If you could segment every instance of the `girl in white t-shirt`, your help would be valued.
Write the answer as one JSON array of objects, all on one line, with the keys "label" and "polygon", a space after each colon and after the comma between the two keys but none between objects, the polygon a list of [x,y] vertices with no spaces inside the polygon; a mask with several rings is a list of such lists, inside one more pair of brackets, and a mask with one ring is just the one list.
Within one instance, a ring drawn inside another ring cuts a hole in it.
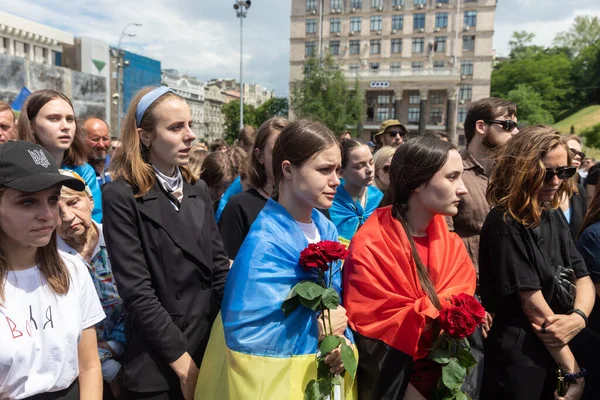
[{"label": "girl in white t-shirt", "polygon": [[0,146],[0,400],[25,399],[83,399],[98,400],[102,398],[102,378],[94,325],[104,319],[104,314],[87,269],[81,261],[57,250],[55,232],[59,214],[58,199],[62,185],[81,191],[84,186],[78,179],[61,175],[53,157],[40,146],[25,141],[12,141]]}]

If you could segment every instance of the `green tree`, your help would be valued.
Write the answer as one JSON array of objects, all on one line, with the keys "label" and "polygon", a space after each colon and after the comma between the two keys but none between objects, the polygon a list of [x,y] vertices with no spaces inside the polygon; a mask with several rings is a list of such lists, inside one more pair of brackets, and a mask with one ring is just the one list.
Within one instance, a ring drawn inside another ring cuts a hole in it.
[{"label": "green tree", "polygon": [[[222,113],[224,117],[225,133],[224,138],[230,145],[237,139],[239,132],[240,114],[239,116],[240,100],[234,100],[222,106]],[[244,104],[244,125],[256,126],[256,109],[251,105]]]},{"label": "green tree", "polygon": [[519,121],[528,125],[543,124],[550,124],[554,122],[554,119],[551,113],[544,108],[544,103],[541,95],[529,86],[525,84],[519,84],[516,88],[512,90],[507,94],[506,98],[511,101],[517,104],[518,109],[518,113],[517,113]]},{"label": "green tree", "polygon": [[[516,88],[520,84],[525,84],[541,96],[541,107],[551,113],[554,118],[562,111],[571,108],[571,95],[573,91],[573,84],[571,80],[572,62],[567,53],[556,49],[550,50],[526,52],[519,57],[500,63],[493,69],[491,81],[491,94],[496,97],[507,98],[510,91]],[[518,114],[520,118],[521,110],[521,105],[517,104],[519,108]]]},{"label": "green tree", "polygon": [[331,57],[326,57],[321,64],[315,57],[307,60],[304,67],[304,80],[295,82],[291,94],[291,108],[297,117],[317,120],[325,124],[337,134],[344,130],[350,130],[354,135],[366,111],[365,101],[363,93],[359,89],[358,83],[356,79],[352,89],[348,89],[348,84],[342,72],[335,64]]},{"label": "green tree", "polygon": [[554,46],[563,47],[571,48],[575,54],[579,54],[587,47],[596,44],[600,39],[600,19],[596,16],[593,17],[588,15],[589,16],[577,16],[574,22],[568,31],[559,33],[554,40]]},{"label": "green tree", "polygon": [[586,106],[595,103],[600,103],[600,40],[593,45],[584,48],[573,61],[572,78],[574,89],[573,98],[574,103],[579,106]]},{"label": "green tree", "polygon": [[585,139],[586,145],[593,148],[600,149],[600,123],[587,128],[580,133]]},{"label": "green tree", "polygon": [[288,98],[275,97],[268,100],[257,108],[255,113],[256,117],[255,123],[258,128],[266,121],[274,116],[278,116],[287,118],[289,113],[289,109]]},{"label": "green tree", "polygon": [[528,55],[531,55],[544,49],[538,46],[533,46],[531,43],[535,37],[535,34],[522,30],[524,31],[515,31],[509,41],[510,51],[510,58],[512,59],[524,57]]}]

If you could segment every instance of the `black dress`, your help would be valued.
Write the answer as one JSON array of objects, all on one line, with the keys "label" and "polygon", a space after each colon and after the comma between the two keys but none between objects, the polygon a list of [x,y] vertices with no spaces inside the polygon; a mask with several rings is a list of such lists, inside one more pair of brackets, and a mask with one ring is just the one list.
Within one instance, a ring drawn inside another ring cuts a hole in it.
[{"label": "black dress", "polygon": [[482,229],[479,255],[480,277],[480,290],[483,304],[488,312],[495,313],[494,323],[485,344],[485,362],[482,389],[482,399],[541,400],[552,399],[556,386],[555,362],[543,344],[533,331],[528,320],[521,307],[519,292],[540,290],[550,306],[553,288],[553,271],[555,265],[572,266],[578,279],[588,275],[584,261],[576,249],[565,219],[558,211],[545,211],[537,235],[541,236],[541,252],[536,241],[536,234],[504,214],[503,210],[495,208],[488,215]]}]

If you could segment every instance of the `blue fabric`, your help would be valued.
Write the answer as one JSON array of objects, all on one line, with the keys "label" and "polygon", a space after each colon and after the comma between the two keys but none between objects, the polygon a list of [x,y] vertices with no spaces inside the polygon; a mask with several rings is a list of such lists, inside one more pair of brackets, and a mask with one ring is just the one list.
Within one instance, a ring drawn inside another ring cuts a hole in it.
[{"label": "blue fabric", "polygon": [[[317,352],[318,340],[318,328],[315,312],[304,307],[300,306],[286,318],[281,310],[281,305],[296,284],[304,280],[312,280],[317,281],[318,275],[316,271],[307,272],[298,263],[301,251],[308,247],[308,241],[295,221],[283,206],[270,199],[253,224],[237,255],[227,278],[222,306],[222,316],[227,346],[231,350],[253,355],[287,358],[296,355],[313,354]],[[320,232],[321,240],[337,241],[338,235],[334,225],[317,210],[313,210],[312,218]],[[340,294],[341,288],[341,261],[333,265],[333,286]],[[350,330],[346,329],[346,336],[352,341]]]},{"label": "blue fabric", "polygon": [[585,229],[580,236],[576,244],[577,249],[584,259],[591,278],[594,283],[600,283],[600,222],[596,222]]},{"label": "blue fabric", "polygon": [[173,90],[166,86],[160,86],[145,94],[140,100],[137,106],[136,111],[136,123],[138,128],[140,127],[141,121],[145,112],[150,105],[160,97],[168,92],[176,93]]},{"label": "blue fabric", "polygon": [[238,176],[232,183],[229,187],[225,192],[219,202],[217,210],[215,213],[215,218],[217,222],[218,222],[221,215],[230,197],[243,191],[243,187],[242,185],[240,176]]},{"label": "blue fabric", "polygon": [[383,193],[378,189],[371,185],[367,189],[365,208],[359,202],[355,202],[347,192],[342,183],[337,189],[330,212],[330,216],[338,231],[340,236],[346,240],[350,241],[360,226],[362,226],[379,205],[383,197]]},{"label": "blue fabric", "polygon": [[563,214],[567,222],[568,223],[570,224],[571,223],[572,213],[572,205],[565,211],[561,209],[561,211]]},{"label": "blue fabric", "polygon": [[102,222],[102,205],[101,190],[97,180],[95,170],[87,163],[83,163],[85,164],[73,167],[64,165],[60,168],[71,170],[75,172],[81,176],[91,190],[94,202],[94,208],[92,214],[92,218],[95,222],[100,223]]},{"label": "blue fabric", "polygon": [[22,107],[27,97],[32,93],[28,90],[26,86],[22,87],[19,93],[12,103],[11,104],[11,108],[15,111],[21,111]]}]

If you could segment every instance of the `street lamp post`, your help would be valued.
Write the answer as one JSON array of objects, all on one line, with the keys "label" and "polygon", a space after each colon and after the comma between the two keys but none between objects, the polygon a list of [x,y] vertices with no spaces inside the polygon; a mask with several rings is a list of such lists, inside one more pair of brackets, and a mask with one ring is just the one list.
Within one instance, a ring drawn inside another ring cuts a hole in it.
[{"label": "street lamp post", "polygon": [[139,27],[143,25],[140,23],[128,23],[123,29],[120,37],[118,42],[117,51],[117,113],[117,128],[120,136],[121,129],[122,113],[121,74],[123,69],[126,65],[123,59],[123,54],[121,49],[121,45],[122,41],[125,37],[134,37],[137,35],[130,33],[126,33],[127,28],[131,26],[135,26]]},{"label": "street lamp post", "polygon": [[243,115],[243,94],[244,90],[243,81],[243,74],[242,76],[243,68],[243,36],[242,32],[243,28],[243,20],[247,15],[247,11],[251,5],[251,0],[237,0],[233,6],[236,11],[236,15],[240,20],[240,126],[240,130],[244,128]]}]

